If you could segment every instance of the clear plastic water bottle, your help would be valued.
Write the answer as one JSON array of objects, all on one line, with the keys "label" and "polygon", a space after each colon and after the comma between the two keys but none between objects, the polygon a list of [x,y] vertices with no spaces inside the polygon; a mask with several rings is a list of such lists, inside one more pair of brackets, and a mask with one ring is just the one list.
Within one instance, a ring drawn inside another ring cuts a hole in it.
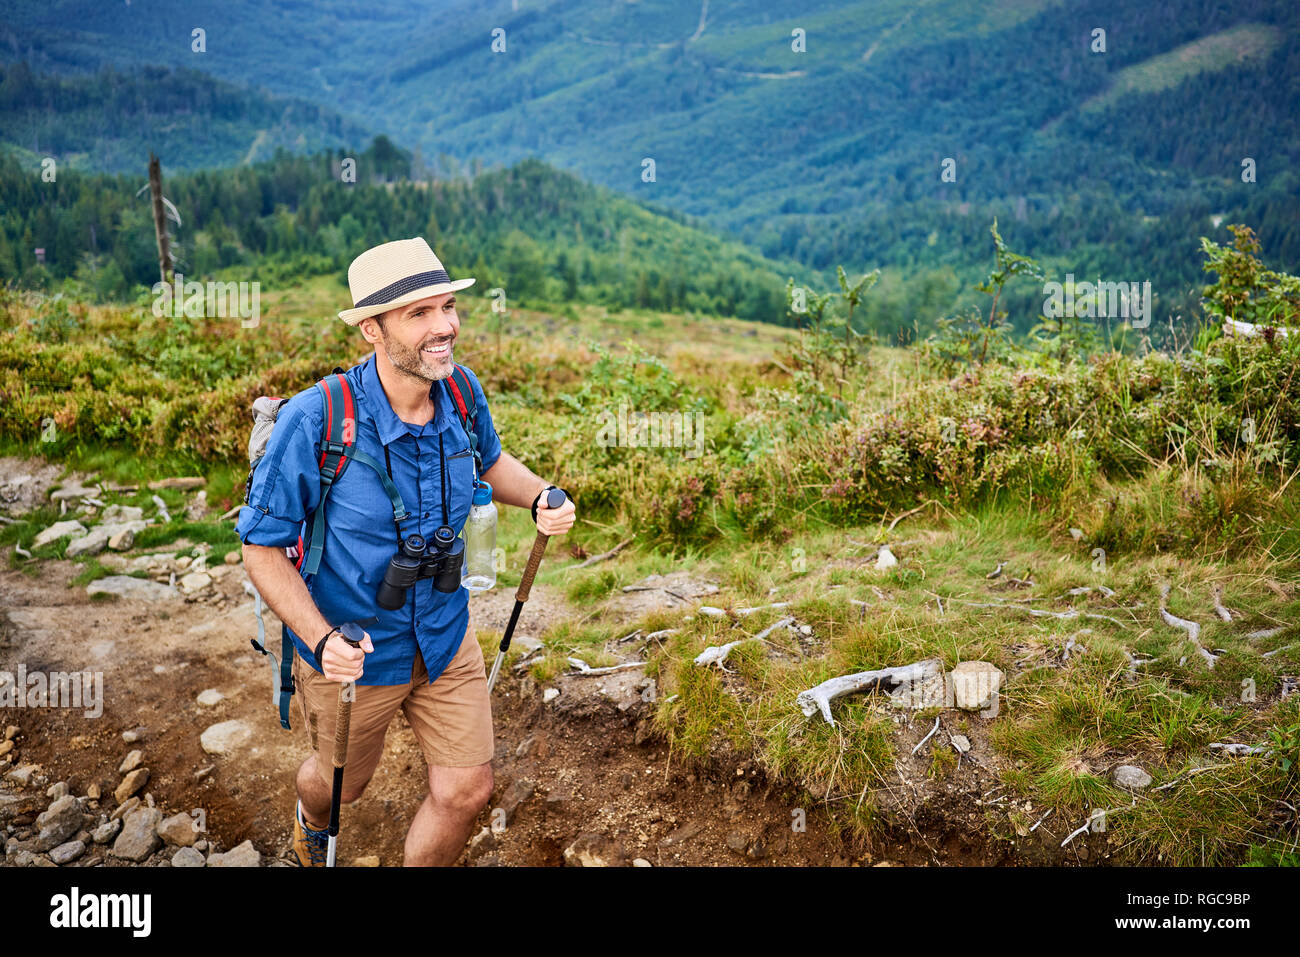
[{"label": "clear plastic water bottle", "polygon": [[484,591],[494,587],[496,575],[495,562],[495,548],[497,524],[497,510],[492,500],[492,489],[489,483],[480,480],[474,491],[471,509],[462,533],[465,544],[465,557],[461,584],[471,593]]}]

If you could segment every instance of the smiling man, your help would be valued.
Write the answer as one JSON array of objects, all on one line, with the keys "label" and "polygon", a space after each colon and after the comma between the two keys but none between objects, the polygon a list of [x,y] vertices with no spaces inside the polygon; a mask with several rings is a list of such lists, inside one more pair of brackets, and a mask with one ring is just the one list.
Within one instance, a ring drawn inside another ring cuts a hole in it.
[{"label": "smiling man", "polygon": [[[298,805],[294,823],[294,851],[304,867],[324,864],[330,797],[330,760],[340,682],[356,681],[342,802],[357,801],[378,766],[388,723],[402,709],[427,760],[429,793],[414,815],[405,842],[405,865],[454,864],[492,791],[494,738],[483,656],[473,633],[465,588],[442,593],[425,577],[408,589],[403,607],[390,611],[376,603],[377,591],[402,539],[418,534],[430,543],[440,525],[459,533],[468,515],[477,473],[492,486],[494,501],[532,509],[540,532],[563,535],[574,523],[573,503],[549,510],[541,494],[551,486],[501,449],[483,391],[474,375],[465,369],[477,410],[472,437],[459,416],[446,382],[456,368],[453,353],[460,325],[454,292],[474,284],[474,278],[451,280],[424,239],[389,242],[360,254],[348,270],[354,307],[338,314],[375,348],[366,360],[345,373],[355,404],[355,458],[329,490],[315,573],[299,572],[286,549],[299,545],[320,505],[320,445],[327,413],[322,391],[314,387],[294,396],[280,410],[263,459],[256,470],[237,526],[249,578],[292,635],[294,683],[313,751],[297,772]],[[368,633],[359,650],[342,639],[338,625],[360,623]]]}]

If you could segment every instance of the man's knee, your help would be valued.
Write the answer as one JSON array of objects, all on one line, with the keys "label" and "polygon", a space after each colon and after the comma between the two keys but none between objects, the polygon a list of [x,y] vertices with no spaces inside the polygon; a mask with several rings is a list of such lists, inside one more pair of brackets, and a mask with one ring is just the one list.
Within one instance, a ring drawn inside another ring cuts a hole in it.
[{"label": "man's knee", "polygon": [[494,778],[490,762],[473,768],[455,769],[453,774],[446,773],[449,769],[442,769],[430,773],[430,797],[434,804],[442,808],[468,816],[475,816],[490,800],[494,785]]},{"label": "man's knee", "polygon": [[[318,755],[313,754],[300,766],[298,778],[300,796],[303,790],[303,785],[315,782],[319,787],[323,787],[325,793],[332,793],[332,768],[320,760]],[[369,782],[369,776],[364,780],[350,780],[345,776],[344,785],[341,792],[340,803],[349,804],[361,798]]]}]

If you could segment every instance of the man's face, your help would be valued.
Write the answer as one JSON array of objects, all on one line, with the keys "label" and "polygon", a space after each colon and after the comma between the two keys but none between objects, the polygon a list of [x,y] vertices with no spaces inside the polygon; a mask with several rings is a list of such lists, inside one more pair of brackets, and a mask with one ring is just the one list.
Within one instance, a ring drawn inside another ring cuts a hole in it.
[{"label": "man's face", "polygon": [[[379,339],[393,367],[402,373],[430,382],[448,378],[454,367],[453,348],[460,326],[454,294],[446,293],[390,310],[374,323]],[[368,335],[367,339],[373,342],[374,338]]]}]

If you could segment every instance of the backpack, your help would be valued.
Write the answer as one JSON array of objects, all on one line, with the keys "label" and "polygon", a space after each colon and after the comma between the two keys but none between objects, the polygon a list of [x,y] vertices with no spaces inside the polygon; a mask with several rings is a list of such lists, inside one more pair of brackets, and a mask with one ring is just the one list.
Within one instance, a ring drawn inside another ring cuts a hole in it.
[{"label": "backpack", "polygon": [[[353,460],[361,461],[376,472],[393,504],[395,518],[400,521],[406,517],[402,501],[382,465],[355,448],[356,432],[355,404],[351,387],[340,366],[314,385],[323,395],[325,413],[322,434],[317,446],[319,452],[320,500],[314,513],[305,519],[304,528],[310,526],[305,540],[301,533],[297,545],[285,550],[300,572],[314,575],[318,570],[324,546],[326,521],[325,506],[329,492]],[[262,612],[263,598],[254,586],[257,637],[249,640],[255,650],[272,661],[272,696],[278,707],[281,726],[290,731],[289,704],[295,689],[292,671],[294,647],[285,625],[281,622],[281,654],[279,659],[265,647],[265,627]],[[250,467],[245,490],[245,504],[251,504],[251,490],[255,471],[263,458],[279,412],[288,398],[260,396],[252,404],[253,425],[248,446]],[[476,432],[477,407],[466,367],[455,365],[451,375],[444,382],[468,438],[474,461],[476,483],[481,472],[481,461]]]}]

